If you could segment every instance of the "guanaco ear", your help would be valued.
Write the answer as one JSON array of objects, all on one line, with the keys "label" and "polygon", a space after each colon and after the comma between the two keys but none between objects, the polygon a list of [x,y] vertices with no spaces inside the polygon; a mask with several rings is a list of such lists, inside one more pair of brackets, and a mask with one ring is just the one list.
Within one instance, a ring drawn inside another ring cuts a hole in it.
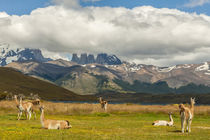
[{"label": "guanaco ear", "polygon": [[195,103],[195,96],[193,99],[191,96],[191,101],[194,101]]}]

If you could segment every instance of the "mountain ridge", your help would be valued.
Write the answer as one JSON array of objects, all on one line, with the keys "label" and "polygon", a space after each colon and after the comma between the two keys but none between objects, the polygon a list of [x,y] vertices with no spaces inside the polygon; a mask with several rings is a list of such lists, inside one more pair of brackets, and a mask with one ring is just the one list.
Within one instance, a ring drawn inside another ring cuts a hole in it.
[{"label": "mountain ridge", "polygon": [[0,66],[4,66],[12,62],[16,62],[14,61],[20,62],[29,61],[46,62],[51,60],[53,60],[49,58],[45,58],[42,54],[41,50],[39,49],[20,48],[16,48],[16,49],[11,48],[9,44],[0,44]]},{"label": "mountain ridge", "polygon": [[95,100],[95,97],[91,96],[84,96],[78,95],[70,91],[51,83],[43,81],[33,77],[25,75],[20,72],[13,69],[12,68],[0,67],[0,78],[1,76],[0,83],[0,94],[5,93],[19,94],[23,94],[27,96],[28,96],[32,93],[37,94],[44,100],[55,100],[68,101],[66,100],[73,101],[84,101]]},{"label": "mountain ridge", "polygon": [[[34,62],[14,62],[7,65],[6,67],[11,67],[20,71],[28,75],[34,75],[48,80],[52,82],[69,90],[74,91],[79,94],[96,94],[102,92],[110,91],[121,92],[137,92],[152,93],[150,92],[159,93],[166,93],[170,92],[172,93],[181,92],[184,90],[177,90],[180,88],[189,87],[193,82],[194,86],[198,92],[197,88],[201,90],[201,91],[210,92],[210,90],[202,90],[202,88],[208,89],[208,86],[210,86],[210,77],[205,73],[209,71],[208,69],[199,69],[205,66],[209,65],[209,61],[203,64],[190,64],[190,66],[184,65],[179,65],[172,67],[166,67],[162,68],[149,65],[138,65],[126,63],[119,65],[114,65],[90,64],[82,65],[62,60],[55,60],[42,63]],[[155,85],[161,82],[165,82],[166,84],[162,86],[164,92],[160,92],[162,87]],[[148,86],[146,92],[144,89],[145,84]],[[169,85],[178,85],[178,87],[174,86],[174,87]],[[142,88],[142,90],[139,89],[138,86]],[[127,90],[132,88],[135,90]],[[117,78],[118,82],[115,82]],[[135,83],[136,80],[138,84]],[[199,86],[203,85],[204,87]],[[128,89],[124,88],[127,87]]]},{"label": "mountain ridge", "polygon": [[[183,87],[189,87],[190,84],[195,84],[195,88],[203,91],[199,85],[203,85],[206,90],[210,85],[210,62],[205,62],[201,64],[183,64],[167,67],[160,67],[152,65],[139,64],[131,63],[125,61],[121,61],[116,55],[110,55],[103,53],[98,54],[96,58],[92,54],[82,53],[80,57],[77,56],[77,54],[73,54],[71,61],[68,61],[60,59],[56,60],[52,60],[45,58],[40,50],[26,49],[11,51],[9,48],[6,52],[5,49],[0,51],[3,55],[2,56],[8,57],[11,63],[4,66],[6,67],[10,67],[20,71],[25,74],[49,81],[57,85],[76,92],[79,94],[96,94],[102,92],[108,91],[123,92],[137,92],[141,91],[138,86],[142,87],[142,92],[151,92],[147,86],[147,91],[144,90],[145,84],[151,88],[156,88],[156,84],[159,82],[166,82],[167,85],[164,86],[166,91],[172,91],[173,93],[179,91],[171,90],[172,89],[177,89]],[[13,61],[12,60],[13,56],[22,56]],[[161,85],[157,91],[153,90],[155,92],[160,93],[161,89]],[[133,88],[136,87],[135,89],[128,91]],[[3,60],[2,57],[0,57],[0,60]],[[138,84],[136,86],[136,80]],[[125,85],[128,89],[125,89]]]}]

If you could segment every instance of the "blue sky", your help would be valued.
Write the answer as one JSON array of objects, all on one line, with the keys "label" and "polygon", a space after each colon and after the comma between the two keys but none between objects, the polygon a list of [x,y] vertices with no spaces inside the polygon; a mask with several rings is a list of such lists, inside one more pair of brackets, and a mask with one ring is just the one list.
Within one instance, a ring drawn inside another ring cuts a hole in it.
[{"label": "blue sky", "polygon": [[[201,6],[188,7],[184,6],[185,4],[190,2],[190,0],[102,0],[101,1],[91,2],[81,2],[81,5],[84,6],[98,6],[102,7],[103,6],[118,7],[122,6],[121,7],[131,8],[139,6],[150,5],[157,8],[165,8],[178,9],[182,11],[191,12],[189,13],[195,12],[199,14],[202,13],[208,15],[210,15],[210,7],[209,9],[210,3],[206,3]],[[50,5],[53,4],[49,1],[51,0],[0,0],[0,12],[4,12],[3,11],[11,15],[17,15],[30,14],[31,11],[37,8],[45,7]],[[198,1],[199,3],[199,0],[191,0],[192,1]]]},{"label": "blue sky", "polygon": [[17,15],[30,14],[31,11],[38,8],[45,7],[50,4],[48,0],[0,0],[0,11],[3,12],[3,11],[11,15]]}]

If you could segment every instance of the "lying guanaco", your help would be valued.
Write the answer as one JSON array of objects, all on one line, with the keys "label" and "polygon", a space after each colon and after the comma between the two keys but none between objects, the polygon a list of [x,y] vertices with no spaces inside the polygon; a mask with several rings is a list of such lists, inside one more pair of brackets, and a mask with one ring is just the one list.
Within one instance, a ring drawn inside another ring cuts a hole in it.
[{"label": "lying guanaco", "polygon": [[152,125],[157,126],[173,126],[174,122],[172,116],[171,112],[170,114],[169,112],[169,117],[170,121],[160,120],[154,121]]},{"label": "lying guanaco", "polygon": [[41,106],[40,109],[41,114],[40,119],[42,127],[42,128],[49,129],[68,129],[72,127],[69,122],[70,121],[64,120],[55,120],[45,119],[44,116],[44,106]]}]

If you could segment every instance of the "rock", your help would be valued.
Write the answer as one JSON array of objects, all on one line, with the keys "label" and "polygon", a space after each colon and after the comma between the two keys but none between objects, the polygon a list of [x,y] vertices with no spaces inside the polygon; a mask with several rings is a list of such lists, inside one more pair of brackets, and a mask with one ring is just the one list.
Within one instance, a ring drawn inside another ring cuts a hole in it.
[{"label": "rock", "polygon": [[88,62],[88,60],[87,53],[83,53],[83,55],[82,53],[79,61],[79,64],[87,64]]},{"label": "rock", "polygon": [[74,53],[72,57],[72,60],[70,61],[74,62],[79,63],[79,56],[78,58],[77,54]]},{"label": "rock", "polygon": [[88,56],[88,62],[89,64],[94,63],[95,63],[95,60],[94,55],[90,54]]},{"label": "rock", "polygon": [[100,53],[102,54],[98,54],[96,59],[96,63],[101,64],[106,64],[107,54],[105,53]]}]

